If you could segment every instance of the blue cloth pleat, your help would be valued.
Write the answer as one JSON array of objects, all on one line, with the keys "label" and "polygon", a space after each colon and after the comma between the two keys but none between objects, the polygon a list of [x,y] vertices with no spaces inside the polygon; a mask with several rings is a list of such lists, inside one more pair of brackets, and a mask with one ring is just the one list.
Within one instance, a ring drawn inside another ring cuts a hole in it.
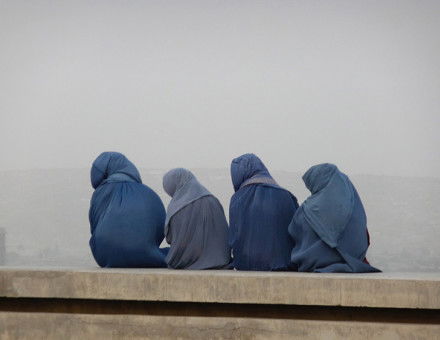
[{"label": "blue cloth pleat", "polygon": [[296,212],[289,226],[289,232],[295,242],[291,255],[291,263],[293,268],[299,271],[312,272],[344,272],[355,273],[380,271],[367,263],[366,254],[369,244],[366,214],[358,193],[347,176],[338,170],[337,166],[326,163],[311,167],[303,177],[306,186],[311,192],[311,196],[307,198]]},{"label": "blue cloth pleat", "polygon": [[158,195],[146,185],[142,184],[139,172],[134,165],[122,154],[115,152],[103,152],[93,163],[91,171],[91,182],[94,189],[89,212],[91,231],[90,247],[96,262],[102,267],[167,267],[164,260],[167,250],[160,250],[159,246],[164,237],[165,209]]},{"label": "blue cloth pleat", "polygon": [[233,160],[231,166],[231,177],[235,192],[230,201],[230,221],[229,242],[233,252],[233,266],[239,270],[289,270],[290,260],[290,253],[294,243],[288,232],[288,226],[298,206],[296,198],[288,191],[280,187],[273,179],[260,159],[255,154],[245,154]]}]

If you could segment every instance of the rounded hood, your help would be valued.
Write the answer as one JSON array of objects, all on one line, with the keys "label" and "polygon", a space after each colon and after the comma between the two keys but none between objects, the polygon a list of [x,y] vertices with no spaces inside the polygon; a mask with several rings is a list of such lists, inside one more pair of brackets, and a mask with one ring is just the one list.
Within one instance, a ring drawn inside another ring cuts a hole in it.
[{"label": "rounded hood", "polygon": [[248,153],[236,158],[232,160],[231,165],[231,177],[233,185],[235,191],[237,191],[244,182],[249,179],[253,177],[267,177],[271,178],[270,174],[266,167],[259,157],[252,153]]},{"label": "rounded hood", "polygon": [[176,194],[175,193],[184,187],[186,183],[195,178],[195,176],[189,170],[182,168],[176,168],[169,171],[164,175],[163,180],[163,187],[167,194],[172,197]]},{"label": "rounded hood", "polygon": [[105,181],[106,179],[115,174],[123,174],[128,176],[135,181],[139,183],[142,183],[140,175],[135,165],[131,162],[122,154],[118,152],[102,152],[96,159],[93,163],[90,174],[92,187],[95,189]]},{"label": "rounded hood", "polygon": [[338,170],[336,166],[332,164],[328,163],[322,163],[324,164],[319,164],[311,167],[302,177],[305,184],[309,191],[313,194],[318,192],[327,186],[335,172]]}]

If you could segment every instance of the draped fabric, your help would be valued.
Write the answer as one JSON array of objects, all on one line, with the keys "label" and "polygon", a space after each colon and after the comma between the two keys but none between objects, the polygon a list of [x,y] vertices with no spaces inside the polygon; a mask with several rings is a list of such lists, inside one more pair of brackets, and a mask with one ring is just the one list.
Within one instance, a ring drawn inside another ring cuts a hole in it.
[{"label": "draped fabric", "polygon": [[295,244],[291,254],[292,267],[299,271],[316,272],[375,272],[380,271],[369,265],[365,258],[369,243],[366,214],[359,196],[353,185],[347,176],[338,170],[335,165],[327,163],[313,166],[304,174],[303,179],[311,194],[296,212],[289,227],[289,232],[294,240]]},{"label": "draped fabric", "polygon": [[91,229],[90,247],[96,262],[102,267],[166,267],[164,259],[167,250],[160,250],[159,246],[163,239],[163,228],[165,217],[165,209],[158,195],[151,189],[142,183],[138,169],[123,155],[116,152],[104,152],[94,161],[91,171],[91,182],[94,189],[89,212],[89,218]]},{"label": "draped fabric", "polygon": [[204,196],[212,195],[204,186],[199,183],[197,179],[189,170],[182,168],[175,168],[166,173],[163,178],[163,188],[172,199],[167,208],[165,224],[165,236],[168,232],[168,227],[171,217],[181,209],[190,203]]},{"label": "draped fabric", "polygon": [[166,239],[170,245],[170,249],[166,259],[168,267],[176,269],[213,269],[228,268],[230,263],[230,249],[228,245],[228,226],[223,209],[219,201],[204,187],[198,181],[189,170],[178,168],[169,171],[163,178],[163,185],[165,190],[172,198],[167,210],[165,233]]},{"label": "draped fabric", "polygon": [[233,264],[236,269],[243,270],[288,270],[290,263],[290,253],[293,246],[293,242],[288,232],[288,226],[298,206],[296,198],[288,191],[280,187],[273,179],[262,161],[255,154],[245,154],[233,160],[231,164],[231,177],[235,192],[230,201],[230,216],[229,243],[232,248],[233,256]]}]

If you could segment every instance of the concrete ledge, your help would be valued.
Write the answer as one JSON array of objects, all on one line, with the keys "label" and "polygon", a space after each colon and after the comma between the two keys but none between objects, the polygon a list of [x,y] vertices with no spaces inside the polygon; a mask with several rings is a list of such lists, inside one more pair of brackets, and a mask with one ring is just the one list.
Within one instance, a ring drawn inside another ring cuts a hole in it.
[{"label": "concrete ledge", "polygon": [[254,272],[218,271],[182,271],[143,269],[106,269],[4,268],[0,268],[0,339],[58,339],[63,338],[90,339],[127,338],[158,339],[333,339],[440,339],[440,274],[372,274],[350,275]]},{"label": "concrete ledge", "polygon": [[385,274],[381,273],[365,274],[324,274],[260,272],[214,271],[181,271],[162,269],[69,269],[35,268],[31,269],[2,267],[0,271],[0,296],[8,298],[46,298],[157,301],[210,303],[302,305],[307,306],[333,306],[383,308],[440,309],[440,274]]},{"label": "concrete ledge", "polygon": [[101,315],[36,313],[0,313],[0,338],[5,340],[10,339],[145,339],[274,339],[320,339],[331,340],[348,339],[352,340],[359,339],[407,340],[421,339],[432,340],[439,339],[440,333],[440,325],[435,325],[374,323],[370,322],[355,323],[351,321],[334,322],[330,321],[300,320],[283,320],[256,318],[233,318],[221,317],[217,318],[199,317],[194,317],[135,315]]}]

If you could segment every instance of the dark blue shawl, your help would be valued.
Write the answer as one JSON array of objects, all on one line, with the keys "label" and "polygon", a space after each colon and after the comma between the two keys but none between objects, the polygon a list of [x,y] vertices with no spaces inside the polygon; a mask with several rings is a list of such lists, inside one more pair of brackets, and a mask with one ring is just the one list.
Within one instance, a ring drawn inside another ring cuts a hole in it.
[{"label": "dark blue shawl", "polygon": [[233,253],[233,264],[236,269],[243,270],[288,270],[291,250],[293,246],[292,240],[288,233],[288,226],[298,206],[296,198],[289,192],[277,185],[261,160],[255,154],[245,154],[233,160],[231,166],[231,176],[235,192],[231,199],[230,206],[230,221],[229,240]]},{"label": "dark blue shawl", "polygon": [[314,272],[377,272],[377,269],[369,265],[365,258],[369,243],[366,215],[362,203],[356,190],[347,176],[338,170],[334,164],[320,164],[310,168],[303,177],[306,187],[310,190],[312,195],[305,201],[297,211],[289,227],[289,231],[295,242],[291,257],[293,267],[299,271]]},{"label": "dark blue shawl", "polygon": [[91,171],[91,182],[95,191],[92,196],[89,217],[91,228],[90,246],[96,262],[102,267],[165,267],[164,253],[158,248],[164,237],[165,209],[158,195],[150,188],[142,184],[139,172],[133,164],[122,154],[115,152],[104,152],[93,163]]}]

